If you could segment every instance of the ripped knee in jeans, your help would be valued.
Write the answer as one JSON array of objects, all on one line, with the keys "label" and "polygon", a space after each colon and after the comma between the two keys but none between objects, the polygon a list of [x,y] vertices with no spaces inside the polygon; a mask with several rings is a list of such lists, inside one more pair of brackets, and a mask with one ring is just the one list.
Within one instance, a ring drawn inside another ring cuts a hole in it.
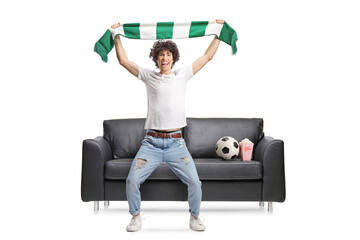
[{"label": "ripped knee in jeans", "polygon": [[137,157],[136,162],[135,169],[141,168],[145,166],[147,164],[147,160],[146,159],[138,158]]}]

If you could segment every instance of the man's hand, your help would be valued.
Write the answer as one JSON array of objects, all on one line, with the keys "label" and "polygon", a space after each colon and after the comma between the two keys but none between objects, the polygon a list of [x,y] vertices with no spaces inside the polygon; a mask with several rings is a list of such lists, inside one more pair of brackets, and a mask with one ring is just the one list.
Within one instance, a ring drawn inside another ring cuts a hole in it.
[{"label": "man's hand", "polygon": [[118,28],[120,25],[120,23],[119,22],[111,26],[112,29]]},{"label": "man's hand", "polygon": [[224,24],[225,22],[225,20],[221,19],[216,19],[216,23],[220,24]]},{"label": "man's hand", "polygon": [[[115,29],[119,27],[120,25],[120,23],[119,22],[114,24],[110,27],[113,29]],[[115,40],[118,40],[120,37],[120,35],[117,35],[115,38]]]}]

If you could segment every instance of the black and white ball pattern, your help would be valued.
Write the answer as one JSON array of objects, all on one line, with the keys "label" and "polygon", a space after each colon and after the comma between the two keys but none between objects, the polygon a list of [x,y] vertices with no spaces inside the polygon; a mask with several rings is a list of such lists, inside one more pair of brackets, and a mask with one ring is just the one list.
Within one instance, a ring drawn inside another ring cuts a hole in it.
[{"label": "black and white ball pattern", "polygon": [[229,136],[225,136],[218,140],[217,144],[216,142],[215,150],[218,157],[220,157],[225,160],[232,160],[236,158],[238,156],[239,152],[239,146],[238,141],[234,138]]}]

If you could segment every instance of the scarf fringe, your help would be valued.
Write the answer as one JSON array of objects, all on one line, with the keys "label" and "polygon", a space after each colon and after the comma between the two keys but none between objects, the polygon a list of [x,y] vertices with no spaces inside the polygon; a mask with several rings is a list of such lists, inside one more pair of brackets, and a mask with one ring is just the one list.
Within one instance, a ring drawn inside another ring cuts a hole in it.
[{"label": "scarf fringe", "polygon": [[237,34],[235,31],[232,36],[231,43],[232,50],[232,54],[235,55],[237,52],[237,47],[236,42],[238,39]]},{"label": "scarf fringe", "polygon": [[108,29],[104,34],[99,40],[99,41],[95,43],[94,50],[97,53],[101,56],[101,58],[104,62],[108,62],[108,56],[107,56],[114,46],[114,41],[111,34],[110,30]]}]

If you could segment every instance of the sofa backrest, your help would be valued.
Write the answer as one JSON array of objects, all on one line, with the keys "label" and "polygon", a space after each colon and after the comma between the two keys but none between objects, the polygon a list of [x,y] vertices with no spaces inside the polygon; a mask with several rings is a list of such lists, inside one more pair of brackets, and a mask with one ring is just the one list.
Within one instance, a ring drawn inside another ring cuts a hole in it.
[{"label": "sofa backrest", "polygon": [[[257,118],[187,118],[187,126],[182,130],[187,147],[191,155],[195,158],[217,157],[215,150],[215,144],[222,136],[229,136],[234,137],[239,142],[245,138],[247,138],[254,143],[254,148],[263,135],[263,119]],[[112,148],[114,158],[133,158],[137,153],[141,145],[146,132],[144,128],[145,122],[145,118],[140,118],[136,119],[120,119],[106,120],[103,122],[104,132],[104,137],[110,144]]]},{"label": "sofa backrest", "polygon": [[145,118],[140,118],[138,119],[122,119],[106,120],[103,122],[104,132],[104,137],[110,144],[112,148],[113,152],[113,156],[115,159],[120,158],[131,158],[135,157],[141,145],[147,131],[144,129],[145,123]]},{"label": "sofa backrest", "polygon": [[187,118],[187,125],[184,129],[184,138],[188,149],[193,158],[216,158],[215,145],[220,138],[226,136],[230,136],[234,138],[239,142],[246,138],[247,138],[254,143],[254,149],[258,142],[263,136],[263,119],[259,118]]}]

